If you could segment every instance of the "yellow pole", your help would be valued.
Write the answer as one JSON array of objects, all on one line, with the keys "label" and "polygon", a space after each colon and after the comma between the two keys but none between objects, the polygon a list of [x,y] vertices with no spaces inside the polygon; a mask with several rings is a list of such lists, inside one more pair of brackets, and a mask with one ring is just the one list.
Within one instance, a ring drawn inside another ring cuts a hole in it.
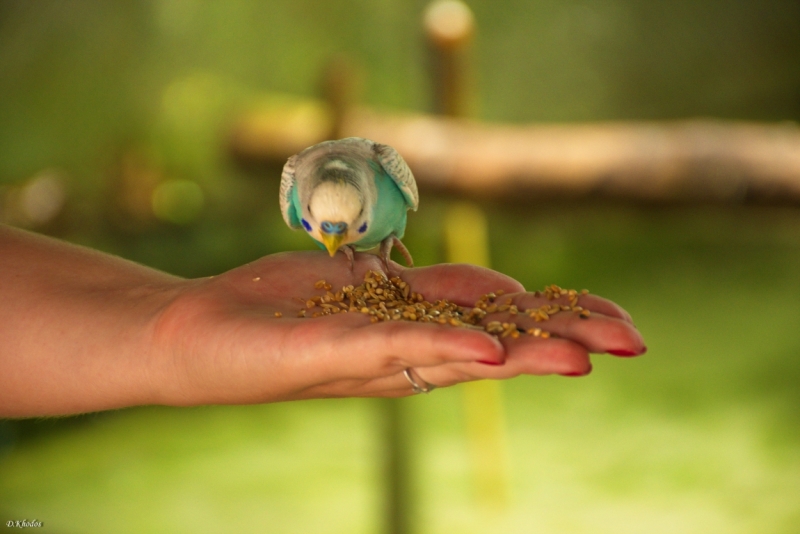
[{"label": "yellow pole", "polygon": [[[430,47],[435,111],[453,117],[469,116],[474,107],[468,64],[468,49],[475,31],[475,19],[471,10],[462,0],[434,0],[426,7],[423,17],[423,26]],[[463,406],[474,479],[476,500],[487,509],[502,509],[508,502],[507,451],[501,385],[493,381],[480,381],[462,385]],[[464,201],[454,201],[446,209],[444,231],[448,262],[465,263],[489,267],[489,246],[486,217],[480,207],[473,203]]]},{"label": "yellow pole", "polygon": [[[485,380],[463,384],[461,388],[463,396],[463,406],[474,479],[476,500],[486,508],[495,509],[504,508],[508,502],[507,448],[501,382]],[[467,263],[488,267],[490,263],[487,223],[483,210],[472,202],[456,201],[449,206],[445,215],[444,230],[448,261],[454,263]]]}]

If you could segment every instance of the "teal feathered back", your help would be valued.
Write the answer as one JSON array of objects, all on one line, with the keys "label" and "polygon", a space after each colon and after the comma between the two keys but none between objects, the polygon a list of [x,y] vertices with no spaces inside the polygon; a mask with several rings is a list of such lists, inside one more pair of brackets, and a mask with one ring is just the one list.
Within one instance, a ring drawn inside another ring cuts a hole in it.
[{"label": "teal feathered back", "polygon": [[367,250],[378,246],[382,240],[391,235],[402,239],[406,227],[408,206],[406,199],[394,181],[382,168],[371,164],[375,173],[375,181],[378,193],[378,202],[373,208],[371,225],[360,240],[354,243],[355,250]]}]

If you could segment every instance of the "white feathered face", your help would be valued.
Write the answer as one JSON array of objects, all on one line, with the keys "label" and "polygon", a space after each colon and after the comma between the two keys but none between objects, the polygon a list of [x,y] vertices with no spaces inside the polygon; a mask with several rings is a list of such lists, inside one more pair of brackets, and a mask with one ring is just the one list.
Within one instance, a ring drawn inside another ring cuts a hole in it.
[{"label": "white feathered face", "polygon": [[310,199],[304,209],[304,216],[302,222],[305,229],[314,239],[323,243],[332,257],[341,246],[358,241],[367,229],[368,223],[366,210],[360,193],[354,186],[344,181],[323,181],[312,191]]}]

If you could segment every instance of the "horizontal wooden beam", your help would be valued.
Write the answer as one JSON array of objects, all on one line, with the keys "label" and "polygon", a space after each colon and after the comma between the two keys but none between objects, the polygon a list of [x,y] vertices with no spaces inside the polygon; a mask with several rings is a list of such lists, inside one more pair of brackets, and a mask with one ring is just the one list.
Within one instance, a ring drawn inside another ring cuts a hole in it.
[{"label": "horizontal wooden beam", "polygon": [[[417,178],[420,188],[471,196],[502,198],[563,197],[599,197],[661,202],[709,201],[726,203],[746,201],[800,203],[800,127],[794,123],[768,124],[702,119],[668,122],[626,122],[565,124],[502,125],[419,114],[386,114],[363,108],[353,108],[340,119],[339,135],[364,137],[393,146],[405,158]],[[304,126],[298,121],[286,126],[255,116],[243,119],[233,132],[231,147],[240,160],[255,162],[282,162],[292,154],[328,137],[330,125],[322,112]]]}]

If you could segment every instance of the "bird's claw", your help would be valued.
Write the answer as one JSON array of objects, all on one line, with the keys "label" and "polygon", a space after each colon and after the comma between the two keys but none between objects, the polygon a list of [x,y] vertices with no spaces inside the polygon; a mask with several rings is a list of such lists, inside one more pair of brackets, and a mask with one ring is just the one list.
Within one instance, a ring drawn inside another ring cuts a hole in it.
[{"label": "bird's claw", "polygon": [[391,251],[393,246],[397,247],[403,256],[405,260],[407,267],[411,268],[414,266],[412,258],[408,250],[398,237],[394,236],[390,236],[382,241],[380,247],[380,256],[388,274],[389,270],[389,263]]},{"label": "bird's claw", "polygon": [[345,255],[349,263],[349,267],[351,272],[355,271],[354,270],[355,259],[354,256],[354,249],[350,246],[343,246],[341,249]]},{"label": "bird's claw", "polygon": [[[405,245],[395,236],[390,236],[382,241],[380,245],[379,257],[388,274],[390,271],[389,263],[391,251],[393,246],[397,248],[403,256],[408,267],[410,268],[414,266],[412,257]],[[355,249],[351,246],[347,245],[340,248],[346,257],[349,264],[350,271],[353,272],[355,263]]]}]

